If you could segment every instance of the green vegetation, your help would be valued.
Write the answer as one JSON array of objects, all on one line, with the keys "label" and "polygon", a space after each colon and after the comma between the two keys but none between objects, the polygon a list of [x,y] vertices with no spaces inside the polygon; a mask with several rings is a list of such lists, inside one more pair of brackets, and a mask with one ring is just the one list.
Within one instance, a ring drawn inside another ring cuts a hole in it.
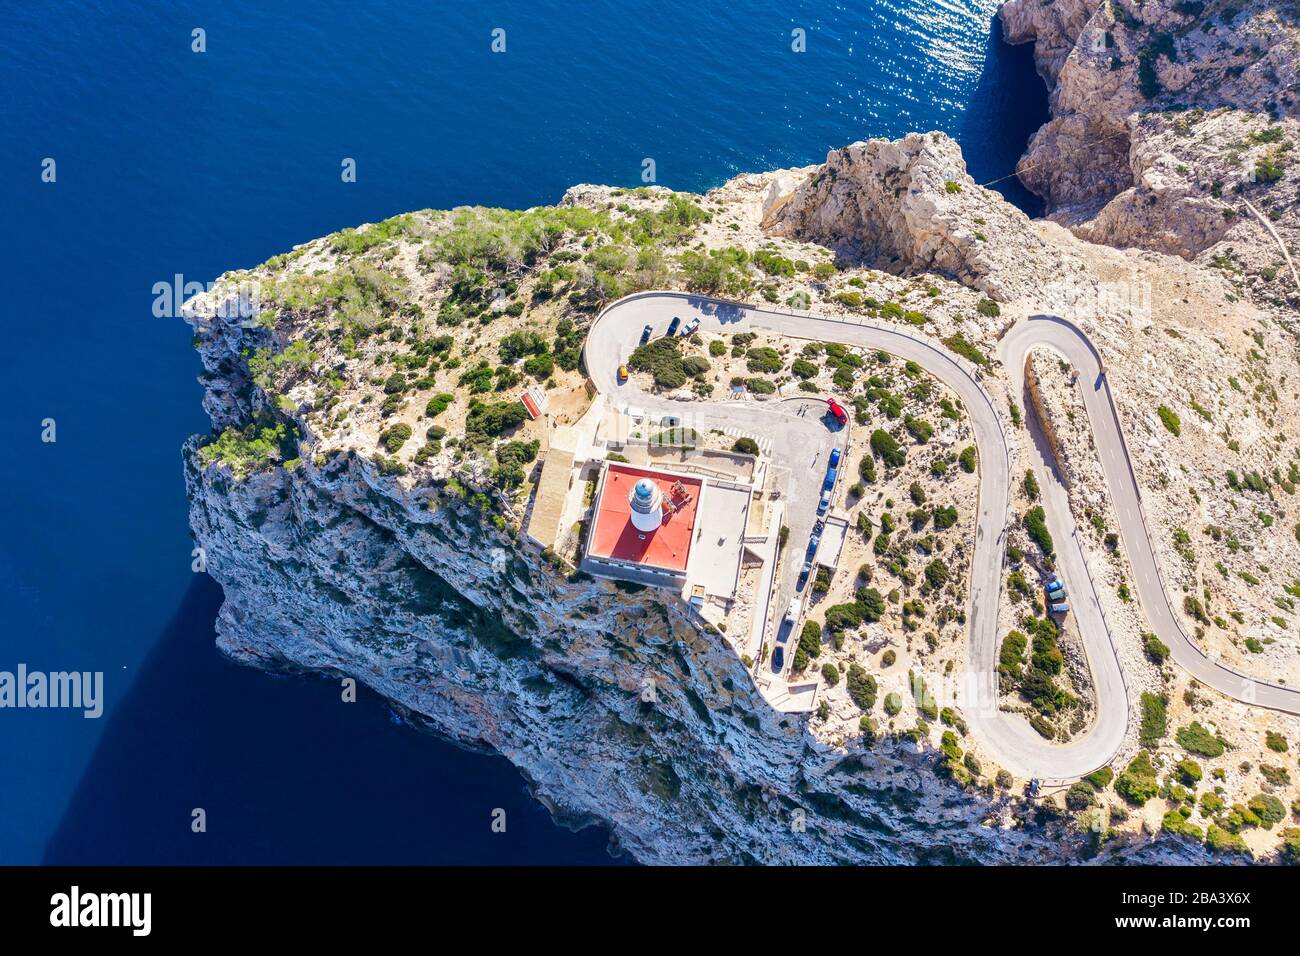
[{"label": "green vegetation", "polygon": [[749,371],[756,373],[776,373],[781,371],[784,366],[780,353],[770,347],[758,347],[749,349],[746,353],[746,364]]},{"label": "green vegetation", "polygon": [[1166,703],[1162,698],[1148,692],[1142,692],[1141,697],[1141,720],[1139,734],[1139,742],[1144,747],[1155,747],[1165,736],[1167,732],[1167,714]]},{"label": "green vegetation", "polygon": [[1289,748],[1287,739],[1281,734],[1271,730],[1266,732],[1265,737],[1266,746],[1272,751],[1281,753],[1287,752]]},{"label": "green vegetation", "polygon": [[380,432],[378,438],[381,445],[391,454],[395,454],[411,436],[412,432],[411,425],[404,423],[398,423]]},{"label": "green vegetation", "polygon": [[213,441],[199,448],[199,459],[204,468],[216,462],[228,468],[237,481],[278,462],[286,462],[297,457],[297,431],[295,427],[275,420],[266,412],[242,428],[228,427]]},{"label": "green vegetation", "polygon": [[1163,663],[1169,656],[1170,652],[1168,647],[1152,632],[1143,632],[1142,637],[1143,649],[1149,659],[1158,665]]},{"label": "green vegetation", "polygon": [[960,333],[957,333],[942,339],[943,344],[954,352],[981,367],[987,367],[990,363],[987,356]]},{"label": "green vegetation", "polygon": [[1005,637],[1000,651],[998,669],[1003,689],[1008,691],[1018,686],[1023,670],[1025,652],[1028,646],[1028,638],[1022,633],[1013,629]]},{"label": "green vegetation", "polygon": [[833,663],[827,662],[822,666],[821,673],[828,686],[834,686],[838,684],[840,675],[838,669]]},{"label": "green vegetation", "polygon": [[651,373],[655,385],[661,388],[674,389],[683,386],[689,378],[681,352],[680,338],[665,336],[651,341],[636,348],[629,358],[627,364],[631,370]]},{"label": "green vegetation", "polygon": [[1022,523],[1031,541],[1036,544],[1045,556],[1051,556],[1054,552],[1054,545],[1053,540],[1046,526],[1044,509],[1040,506],[1035,506],[1027,511],[1023,516]]},{"label": "green vegetation", "polygon": [[801,632],[792,666],[794,671],[801,672],[807,668],[810,659],[818,657],[821,652],[821,627],[816,622],[806,621]]},{"label": "green vegetation", "polygon": [[522,403],[516,400],[506,400],[486,403],[476,399],[471,399],[466,419],[465,428],[466,440],[472,444],[480,443],[491,437],[495,437],[523,423],[527,417],[527,413]]},{"label": "green vegetation", "polygon": [[1032,501],[1037,501],[1040,496],[1040,489],[1035,475],[1032,469],[1027,469],[1024,478],[1022,486],[1026,498]]},{"label": "green vegetation", "polygon": [[506,488],[518,487],[526,480],[523,466],[532,462],[536,459],[540,443],[536,440],[530,441],[513,441],[505,443],[496,449],[497,466],[492,473],[492,480],[501,487]]},{"label": "green vegetation", "polygon": [[1181,424],[1179,416],[1172,410],[1166,406],[1162,405],[1156,410],[1162,423],[1168,431],[1178,437],[1181,433]]},{"label": "green vegetation", "polygon": [[991,299],[985,298],[981,298],[977,304],[976,309],[979,314],[988,317],[999,317],[1001,313],[999,304]]},{"label": "green vegetation", "polygon": [[1129,803],[1140,806],[1158,794],[1159,788],[1155,770],[1149,754],[1146,750],[1142,750],[1133,759],[1115,782],[1115,791]]},{"label": "green vegetation", "polygon": [[745,437],[738,438],[733,446],[733,451],[752,455],[757,455],[759,452],[759,447],[757,443],[753,438]]},{"label": "green vegetation", "polygon": [[1190,725],[1184,726],[1177,731],[1175,738],[1179,746],[1191,753],[1210,758],[1221,756],[1226,748],[1224,741],[1220,738],[1212,734],[1199,722],[1193,721]]},{"label": "green vegetation", "polygon": [[967,473],[973,473],[976,469],[976,448],[973,446],[966,446],[959,455],[959,462],[961,469]]},{"label": "green vegetation", "polygon": [[878,691],[877,683],[874,677],[866,672],[858,663],[851,663],[848,669],[846,684],[846,688],[851,699],[862,711],[870,712],[874,706]]},{"label": "green vegetation", "polygon": [[885,696],[882,706],[886,714],[891,718],[896,716],[901,712],[902,706],[902,699],[900,695],[894,691]]},{"label": "green vegetation", "polygon": [[888,466],[892,468],[902,467],[906,460],[906,452],[890,434],[880,429],[875,429],[870,436],[870,444],[874,456],[879,458]]},{"label": "green vegetation", "polygon": [[1096,792],[1104,791],[1110,784],[1114,778],[1114,771],[1108,766],[1099,769],[1084,777],[1093,787]]},{"label": "green vegetation", "polygon": [[1249,850],[1245,842],[1238,834],[1232,833],[1215,824],[1209,824],[1205,834],[1205,841],[1208,848],[1214,852],[1224,854],[1249,854]]}]

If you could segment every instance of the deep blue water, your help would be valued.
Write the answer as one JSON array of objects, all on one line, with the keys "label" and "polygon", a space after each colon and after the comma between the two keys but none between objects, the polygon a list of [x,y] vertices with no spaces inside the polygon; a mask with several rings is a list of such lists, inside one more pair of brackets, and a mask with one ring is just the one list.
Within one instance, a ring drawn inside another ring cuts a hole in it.
[{"label": "deep blue water", "polygon": [[[1006,175],[1045,113],[1045,97],[1026,50],[1003,47],[991,19],[997,0],[868,0],[853,4],[766,0],[706,6],[686,0],[563,3],[527,2],[182,2],[22,3],[0,2],[0,262],[5,263],[0,368],[0,668],[105,671],[106,715],[91,721],[74,712],[0,710],[0,862],[605,862],[605,835],[594,828],[574,834],[554,826],[509,765],[395,725],[372,696],[345,707],[332,683],[274,678],[229,664],[212,647],[219,588],[193,574],[178,447],[188,434],[206,430],[188,329],[177,320],[152,317],[153,285],[178,273],[203,283],[322,234],[410,209],[476,203],[516,207],[554,201],[576,181],[638,185],[643,158],[654,158],[660,184],[701,191],[737,172],[820,162],[827,149],[858,139],[936,128],[957,135],[978,181]],[[495,806],[508,810],[508,834],[491,834],[487,819]],[[191,808],[207,810],[208,834],[189,833]],[[192,28],[207,30],[207,53],[190,52]],[[807,53],[790,52],[792,28],[807,30]],[[343,158],[357,160],[357,183],[340,182]],[[506,53],[490,52],[491,30],[506,29]],[[57,161],[57,182],[40,181],[44,158]],[[43,419],[56,420],[57,442],[41,442]],[[1007,180],[1008,196],[1034,209],[1028,197]]]}]

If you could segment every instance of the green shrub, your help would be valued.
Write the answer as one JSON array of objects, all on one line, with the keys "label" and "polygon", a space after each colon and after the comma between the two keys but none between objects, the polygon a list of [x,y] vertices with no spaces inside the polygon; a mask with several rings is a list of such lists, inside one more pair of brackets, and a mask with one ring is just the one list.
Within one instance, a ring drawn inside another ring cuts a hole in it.
[{"label": "green shrub", "polygon": [[905,463],[906,453],[889,433],[881,429],[875,429],[870,436],[870,443],[873,454],[882,460],[888,466],[894,468],[900,467]]},{"label": "green shrub", "polygon": [[1205,843],[1211,851],[1224,854],[1249,854],[1249,850],[1245,842],[1239,835],[1232,833],[1213,823],[1208,826],[1205,836]]},{"label": "green shrub", "polygon": [[1287,814],[1286,807],[1279,798],[1271,794],[1258,793],[1248,801],[1247,808],[1260,820],[1259,825],[1266,829],[1271,829],[1273,825],[1285,819]]},{"label": "green shrub", "polygon": [[1281,831],[1282,842],[1280,848],[1280,856],[1283,861],[1291,865],[1300,865],[1300,828],[1288,828]]},{"label": "green shrub", "polygon": [[1193,787],[1202,779],[1203,773],[1199,764],[1189,758],[1185,758],[1175,765],[1174,773],[1179,782],[1189,787]]},{"label": "green shrub", "polygon": [[741,437],[734,443],[732,451],[736,452],[754,455],[759,454],[759,447],[757,443],[753,438],[745,437]]},{"label": "green shrub", "polygon": [[933,523],[935,528],[939,530],[946,530],[954,525],[958,519],[958,513],[955,505],[950,504],[935,509],[933,515]]},{"label": "green shrub", "polygon": [[833,686],[837,685],[840,677],[838,669],[833,663],[828,662],[822,666],[821,671],[822,675],[828,686]]},{"label": "green shrub", "polygon": [[523,423],[527,417],[527,413],[522,403],[516,400],[508,400],[486,403],[476,400],[471,400],[466,419],[465,429],[466,439],[472,443],[476,443],[490,437],[494,437]]},{"label": "green shrub", "polygon": [[1143,649],[1149,659],[1156,664],[1162,664],[1168,657],[1170,652],[1168,647],[1160,641],[1154,633],[1145,632],[1142,636]]},{"label": "green shrub", "polygon": [[1001,313],[999,303],[987,298],[981,298],[977,304],[976,309],[979,314],[988,317],[999,317]]},{"label": "green shrub", "polygon": [[440,393],[430,398],[426,406],[425,413],[426,417],[434,418],[443,412],[454,402],[455,396],[449,393]]},{"label": "green shrub", "polygon": [[1181,433],[1181,423],[1178,415],[1167,406],[1161,405],[1157,410],[1160,419],[1168,431],[1178,437]]},{"label": "green shrub", "polygon": [[1221,756],[1225,750],[1225,745],[1222,739],[1217,737],[1198,722],[1194,721],[1192,723],[1179,729],[1175,736],[1177,743],[1185,750],[1191,753],[1210,758]]},{"label": "green shrub", "polygon": [[1167,732],[1167,714],[1165,701],[1161,698],[1148,692],[1142,692],[1141,697],[1141,718],[1139,738],[1141,745],[1145,747],[1155,747],[1160,740],[1164,738]]},{"label": "green shrub", "polygon": [[1027,511],[1023,517],[1022,522],[1028,536],[1039,548],[1045,556],[1051,556],[1054,552],[1054,545],[1053,540],[1046,526],[1044,509],[1040,506],[1034,506]]},{"label": "green shrub", "polygon": [[404,423],[398,423],[379,433],[379,443],[391,454],[395,454],[411,436],[412,432],[411,425]]},{"label": "green shrub", "polygon": [[650,373],[656,386],[671,389],[683,386],[688,378],[681,355],[680,338],[664,336],[637,347],[629,358],[627,364],[632,370]]},{"label": "green shrub", "polygon": [[943,344],[954,352],[979,366],[989,366],[989,358],[973,344],[968,341],[962,334],[956,333],[942,340]]},{"label": "green shrub", "polygon": [[886,695],[883,702],[883,707],[887,715],[892,718],[896,716],[901,712],[902,706],[902,699],[900,695],[894,691]]},{"label": "green shrub", "polygon": [[757,347],[749,349],[746,353],[746,362],[748,371],[758,373],[773,373],[780,372],[783,367],[783,362],[779,353],[771,347]]},{"label": "green shrub", "polygon": [[708,360],[702,356],[696,355],[692,355],[682,359],[682,368],[686,375],[693,377],[697,377],[702,375],[710,370],[711,366]]},{"label": "green shrub", "polygon": [[817,365],[802,358],[794,360],[791,366],[791,370],[792,374],[800,378],[805,379],[811,378],[817,375],[819,370]]},{"label": "green shrub", "polygon": [[846,688],[851,699],[861,710],[869,712],[874,706],[878,691],[877,683],[874,677],[866,672],[864,668],[855,662],[849,665],[846,682]]},{"label": "green shrub", "polygon": [[1113,770],[1109,766],[1098,769],[1084,778],[1091,784],[1096,792],[1104,791],[1110,784],[1114,778]]},{"label": "green shrub", "polygon": [[1281,734],[1274,731],[1266,731],[1265,738],[1266,745],[1270,750],[1280,753],[1287,752],[1289,748],[1287,739]]},{"label": "green shrub", "polygon": [[1096,804],[1096,793],[1093,787],[1085,780],[1081,780],[1071,785],[1066,794],[1065,801],[1067,809],[1077,812],[1090,808]]},{"label": "green shrub", "polygon": [[1129,803],[1140,806],[1158,794],[1159,788],[1154,767],[1147,751],[1142,750],[1132,760],[1115,782],[1115,791]]},{"label": "green shrub", "polygon": [[969,473],[973,473],[976,469],[976,448],[973,446],[966,446],[959,455],[959,463],[963,471]]}]

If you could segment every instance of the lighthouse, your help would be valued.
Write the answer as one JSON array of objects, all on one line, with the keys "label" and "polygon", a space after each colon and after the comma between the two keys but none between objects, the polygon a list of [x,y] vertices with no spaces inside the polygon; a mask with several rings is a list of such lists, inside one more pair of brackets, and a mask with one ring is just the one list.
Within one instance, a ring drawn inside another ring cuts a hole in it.
[{"label": "lighthouse", "polygon": [[662,492],[654,481],[644,477],[636,482],[629,498],[630,518],[634,528],[643,533],[650,533],[658,530],[662,522]]}]

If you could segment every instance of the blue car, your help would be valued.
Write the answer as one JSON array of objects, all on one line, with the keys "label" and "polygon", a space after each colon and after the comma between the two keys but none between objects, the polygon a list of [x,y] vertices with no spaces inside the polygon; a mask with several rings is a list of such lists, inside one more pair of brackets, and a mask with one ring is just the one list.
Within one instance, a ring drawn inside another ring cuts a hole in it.
[{"label": "blue car", "polygon": [[782,646],[778,645],[774,650],[772,660],[772,669],[774,673],[780,673],[783,668],[784,655]]},{"label": "blue car", "polygon": [[1050,605],[1049,610],[1051,614],[1058,615],[1064,615],[1069,613],[1069,607],[1067,603],[1061,602],[1063,603],[1054,603]]},{"label": "blue car", "polygon": [[652,325],[647,324],[643,329],[640,339],[640,344],[644,345],[648,342],[652,334]]},{"label": "blue car", "polygon": [[841,449],[837,447],[832,449],[829,460],[829,468],[833,469],[837,467],[841,459]]}]

